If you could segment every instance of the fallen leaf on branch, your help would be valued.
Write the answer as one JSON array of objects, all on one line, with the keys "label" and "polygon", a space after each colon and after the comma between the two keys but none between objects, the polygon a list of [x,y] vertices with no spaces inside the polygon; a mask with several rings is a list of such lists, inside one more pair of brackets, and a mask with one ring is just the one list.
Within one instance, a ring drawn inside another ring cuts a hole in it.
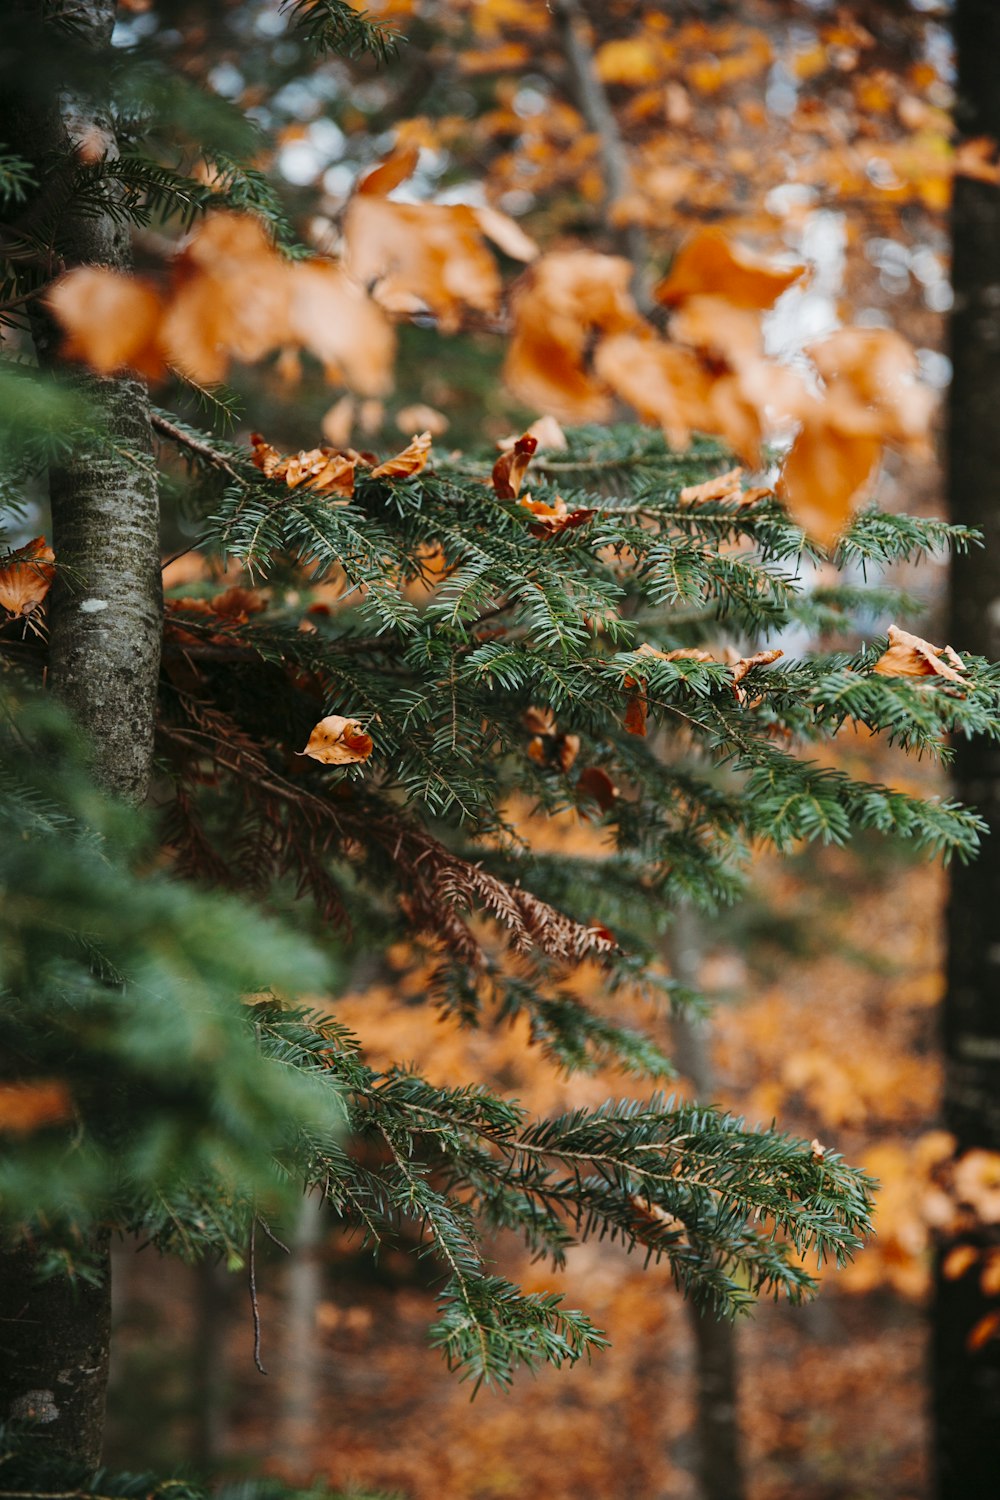
[{"label": "fallen leaf on branch", "polygon": [[621,794],[620,790],[606,771],[602,767],[592,766],[581,771],[576,783],[577,794],[593,799],[605,811],[610,811]]},{"label": "fallen leaf on branch", "polygon": [[[740,684],[753,667],[768,665],[782,657],[784,653],[780,648],[762,651],[745,658],[739,658],[731,664],[734,695],[741,706],[747,704],[747,692]],[[749,708],[754,709],[762,700],[759,696],[748,704]]]},{"label": "fallen leaf on branch", "polygon": [[938,677],[964,685],[965,666],[960,657],[950,646],[938,647],[894,625],[890,625],[888,632],[889,646],[872,668],[873,674],[895,677]]},{"label": "fallen leaf on branch", "polygon": [[372,753],[373,741],[356,720],[331,714],[318,722],[313,729],[306,747],[301,754],[326,764],[339,765],[354,764],[366,761]]},{"label": "fallen leaf on branch", "polygon": [[420,472],[426,465],[432,444],[432,437],[428,430],[414,437],[406,448],[392,458],[378,465],[371,470],[371,478],[404,478]]},{"label": "fallen leaf on branch", "polygon": [[734,245],[719,229],[705,229],[695,234],[681,246],[666,278],[657,285],[654,294],[658,301],[667,306],[676,306],[696,295],[720,296],[735,307],[762,310],[770,308],[781,294],[803,275],[804,265],[781,266],[741,246]]},{"label": "fallen leaf on branch", "polygon": [[513,500],[518,498],[523,480],[532,457],[538,446],[538,439],[530,433],[526,433],[515,440],[514,445],[495,462],[492,472],[492,483],[497,498],[503,500]]},{"label": "fallen leaf on branch", "polygon": [[10,553],[0,566],[0,608],[17,617],[26,617],[39,607],[48,593],[55,575],[55,554],[43,537],[37,537],[21,548]]},{"label": "fallen leaf on branch", "polygon": [[554,505],[541,501],[536,501],[528,494],[519,499],[518,504],[531,512],[537,519],[528,528],[532,535],[540,537],[553,537],[569,529],[573,529],[587,523],[596,512],[591,508],[580,508],[570,511],[561,497],[557,497]]},{"label": "fallen leaf on branch", "polygon": [[522,722],[532,735],[527,748],[527,755],[537,763],[544,766],[555,766],[564,773],[568,772],[576,761],[580,748],[580,739],[577,735],[560,732],[552,709],[529,707],[522,716]]},{"label": "fallen leaf on branch", "polygon": [[679,498],[682,503],[695,506],[717,501],[736,502],[739,509],[747,509],[774,493],[768,486],[756,487],[744,491],[740,483],[744,471],[742,467],[736,467],[730,471],[697,485],[686,486],[681,490]]},{"label": "fallen leaf on branch", "polygon": [[356,456],[323,447],[283,456],[258,433],[251,433],[252,462],[269,478],[279,480],[284,479],[290,489],[306,484],[311,491],[349,499],[353,495],[356,464]]},{"label": "fallen leaf on branch", "polygon": [[38,1079],[28,1081],[0,1082],[0,1132],[26,1134],[45,1126],[61,1123],[73,1116],[73,1106],[69,1088],[62,1081],[50,1079]]}]

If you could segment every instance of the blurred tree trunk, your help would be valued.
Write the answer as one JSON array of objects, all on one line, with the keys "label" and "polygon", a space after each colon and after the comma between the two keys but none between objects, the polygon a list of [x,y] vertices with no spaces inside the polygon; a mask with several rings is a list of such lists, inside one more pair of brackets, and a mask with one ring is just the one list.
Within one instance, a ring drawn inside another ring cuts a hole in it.
[{"label": "blurred tree trunk", "polygon": [[[987,545],[953,563],[949,638],[959,648],[996,659],[1000,650],[1000,186],[960,175],[956,177],[953,210],[954,310],[951,322],[951,353],[954,369],[951,391],[949,480],[952,519],[981,529]],[[983,739],[958,742],[955,767],[956,795],[978,809],[990,827],[979,858],[970,866],[953,870],[948,921],[948,982],[944,1013],[945,1123],[957,1138],[959,1153],[975,1148],[1000,1152],[1000,750]],[[956,1279],[942,1272],[952,1240],[939,1245],[933,1329],[933,1369],[937,1496],[942,1500],[961,1500],[1000,1493],[1000,1343],[994,1335],[978,1346],[971,1333],[998,1305],[980,1289],[981,1262]],[[997,86],[997,60],[1000,55],[1000,9],[995,0],[958,0],[954,21],[958,58],[958,123],[960,138],[1000,137],[1000,90]],[[984,1225],[961,1239],[981,1253],[999,1242],[998,1226]]]},{"label": "blurred tree trunk", "polygon": [[319,1346],[317,1316],[322,1290],[322,1268],[320,1256],[324,1225],[324,1206],[320,1197],[306,1194],[302,1201],[285,1278],[286,1296],[282,1362],[282,1404],[278,1445],[280,1456],[292,1473],[305,1473],[308,1466],[305,1461],[315,1437],[319,1383]]},{"label": "blurred tree trunk", "polygon": [[[737,1331],[733,1323],[686,1302],[694,1336],[697,1472],[702,1500],[744,1500],[746,1492],[742,1463],[738,1411]],[[712,1102],[713,1085],[705,1022],[682,1013],[672,1022],[674,1060],[680,1072],[690,1080],[700,1103]],[[698,989],[701,948],[698,921],[691,909],[683,906],[677,911],[669,945],[669,960],[672,977],[692,989]]]},{"label": "blurred tree trunk", "polygon": [[[110,790],[137,804],[145,796],[150,774],[160,632],[160,584],[157,494],[147,392],[136,379],[104,380],[80,374],[78,384],[111,440],[78,446],[60,469],[51,471],[52,541],[60,568],[52,596],[50,682],[93,743],[97,777]],[[80,1248],[87,1275],[39,1280],[31,1249],[0,1254],[0,1418],[35,1416],[64,1450],[88,1463],[98,1463],[102,1444],[110,1333],[110,1263],[106,1233]],[[80,212],[64,201],[77,140],[116,155],[114,134],[104,111],[65,92],[62,97],[38,98],[26,73],[25,93],[0,103],[0,129],[7,144],[35,165],[39,188],[24,210],[27,218],[43,220],[58,201],[62,265],[101,264],[124,268],[129,262],[129,232],[109,214]],[[107,50],[115,20],[116,0],[14,0],[5,16],[24,45],[45,49],[51,27],[66,23],[59,34],[65,47],[70,37],[84,53]],[[53,363],[57,334],[41,310],[33,320],[36,349],[42,365]]]}]

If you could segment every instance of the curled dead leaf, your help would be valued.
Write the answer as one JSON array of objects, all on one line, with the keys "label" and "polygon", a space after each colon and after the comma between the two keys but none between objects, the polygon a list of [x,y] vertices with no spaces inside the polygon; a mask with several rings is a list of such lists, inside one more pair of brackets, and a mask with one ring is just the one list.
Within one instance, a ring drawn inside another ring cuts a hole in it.
[{"label": "curled dead leaf", "polygon": [[50,590],[55,574],[55,554],[43,537],[37,537],[21,548],[10,553],[0,565],[0,608],[17,617],[26,617],[39,607]]},{"label": "curled dead leaf", "polygon": [[68,1087],[63,1081],[52,1079],[33,1080],[0,1082],[0,1131],[15,1134],[26,1134],[48,1125],[58,1124],[73,1116],[72,1098]]},{"label": "curled dead leaf", "polygon": [[561,497],[557,497],[554,504],[533,500],[529,494],[519,499],[518,504],[531,512],[537,518],[528,528],[532,535],[540,537],[553,537],[567,530],[576,528],[587,523],[596,512],[591,508],[580,508],[570,511]]},{"label": "curled dead leaf", "polygon": [[576,783],[576,794],[596,801],[603,811],[610,811],[621,794],[620,790],[611,777],[602,767],[590,766],[581,771]]},{"label": "curled dead leaf", "polygon": [[337,765],[356,764],[367,760],[372,753],[373,743],[371,736],[365,732],[357,721],[337,715],[331,715],[324,718],[314,726],[307,745],[301,754],[326,764]]},{"label": "curled dead leaf", "polygon": [[422,471],[428,460],[432,444],[432,438],[429,430],[413,437],[408,446],[398,454],[371,469],[371,478],[405,478]]},{"label": "curled dead leaf", "polygon": [[531,459],[538,446],[538,440],[532,433],[525,433],[515,441],[509,451],[504,452],[494,465],[491,478],[494,490],[498,499],[505,500],[517,499]]},{"label": "curled dead leaf", "polygon": [[732,242],[718,229],[704,229],[695,234],[680,247],[668,275],[655,289],[656,299],[667,306],[676,306],[696,295],[720,296],[735,307],[762,310],[770,308],[781,294],[803,275],[804,265],[782,266]]},{"label": "curled dead leaf", "polygon": [[888,632],[888,647],[872,668],[873,674],[895,677],[938,677],[964,685],[965,666],[958,654],[949,646],[937,647],[923,639],[906,631],[895,625],[890,625]]}]

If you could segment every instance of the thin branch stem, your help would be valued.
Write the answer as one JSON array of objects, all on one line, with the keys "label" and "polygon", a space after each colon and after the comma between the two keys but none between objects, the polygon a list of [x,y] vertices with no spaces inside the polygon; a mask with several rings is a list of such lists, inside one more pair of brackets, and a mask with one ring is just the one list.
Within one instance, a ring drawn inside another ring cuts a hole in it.
[{"label": "thin branch stem", "polygon": [[232,465],[224,455],[210,445],[182,430],[155,409],[151,415],[151,422],[154,429],[170,441],[185,448],[213,466],[228,474],[236,482],[244,485],[248,482]]}]

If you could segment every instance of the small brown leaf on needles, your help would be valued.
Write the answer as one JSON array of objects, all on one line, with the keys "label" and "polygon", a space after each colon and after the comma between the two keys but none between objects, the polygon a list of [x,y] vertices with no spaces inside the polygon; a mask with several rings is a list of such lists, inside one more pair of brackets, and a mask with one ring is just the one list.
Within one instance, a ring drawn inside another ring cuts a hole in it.
[{"label": "small brown leaf on needles", "polygon": [[0,566],[0,608],[15,616],[22,617],[30,615],[42,602],[48,593],[55,575],[54,552],[47,544],[44,537],[38,537],[9,555]]},{"label": "small brown leaf on needles", "polygon": [[553,537],[566,530],[576,528],[588,522],[595,513],[593,508],[580,508],[570,511],[561,497],[557,497],[554,504],[533,500],[530,495],[526,495],[517,502],[537,518],[528,528],[533,535],[540,537]]},{"label": "small brown leaf on needles", "polygon": [[492,482],[497,498],[503,500],[514,500],[518,498],[523,481],[531,459],[538,446],[538,439],[528,431],[516,440],[511,449],[503,453],[494,465],[492,472]]},{"label": "small brown leaf on needles", "polygon": [[0,1082],[0,1132],[26,1134],[45,1126],[61,1123],[73,1115],[72,1099],[67,1084],[55,1079],[38,1079],[28,1081]]},{"label": "small brown leaf on needles", "polygon": [[409,445],[398,454],[373,468],[370,475],[374,478],[404,478],[420,472],[426,465],[432,444],[432,438],[429,431],[425,431],[413,438]]},{"label": "small brown leaf on needles", "polygon": [[963,678],[966,668],[960,657],[950,646],[938,647],[891,624],[888,631],[889,646],[872,668],[874,674],[895,677],[938,677],[964,685]]},{"label": "small brown leaf on needles", "polygon": [[695,506],[713,502],[737,502],[739,510],[746,509],[773,493],[768,487],[757,487],[744,491],[740,483],[744,471],[740,466],[699,484],[684,487],[680,492],[679,498],[682,503]]},{"label": "small brown leaf on needles", "polygon": [[367,760],[372,753],[373,743],[371,736],[364,732],[357,721],[337,715],[329,715],[314,726],[306,747],[300,754],[317,760],[325,764],[337,765],[356,764]]},{"label": "small brown leaf on needles", "polygon": [[611,810],[620,795],[620,790],[611,777],[602,767],[590,766],[581,771],[576,784],[577,795],[593,799],[605,811]]}]

